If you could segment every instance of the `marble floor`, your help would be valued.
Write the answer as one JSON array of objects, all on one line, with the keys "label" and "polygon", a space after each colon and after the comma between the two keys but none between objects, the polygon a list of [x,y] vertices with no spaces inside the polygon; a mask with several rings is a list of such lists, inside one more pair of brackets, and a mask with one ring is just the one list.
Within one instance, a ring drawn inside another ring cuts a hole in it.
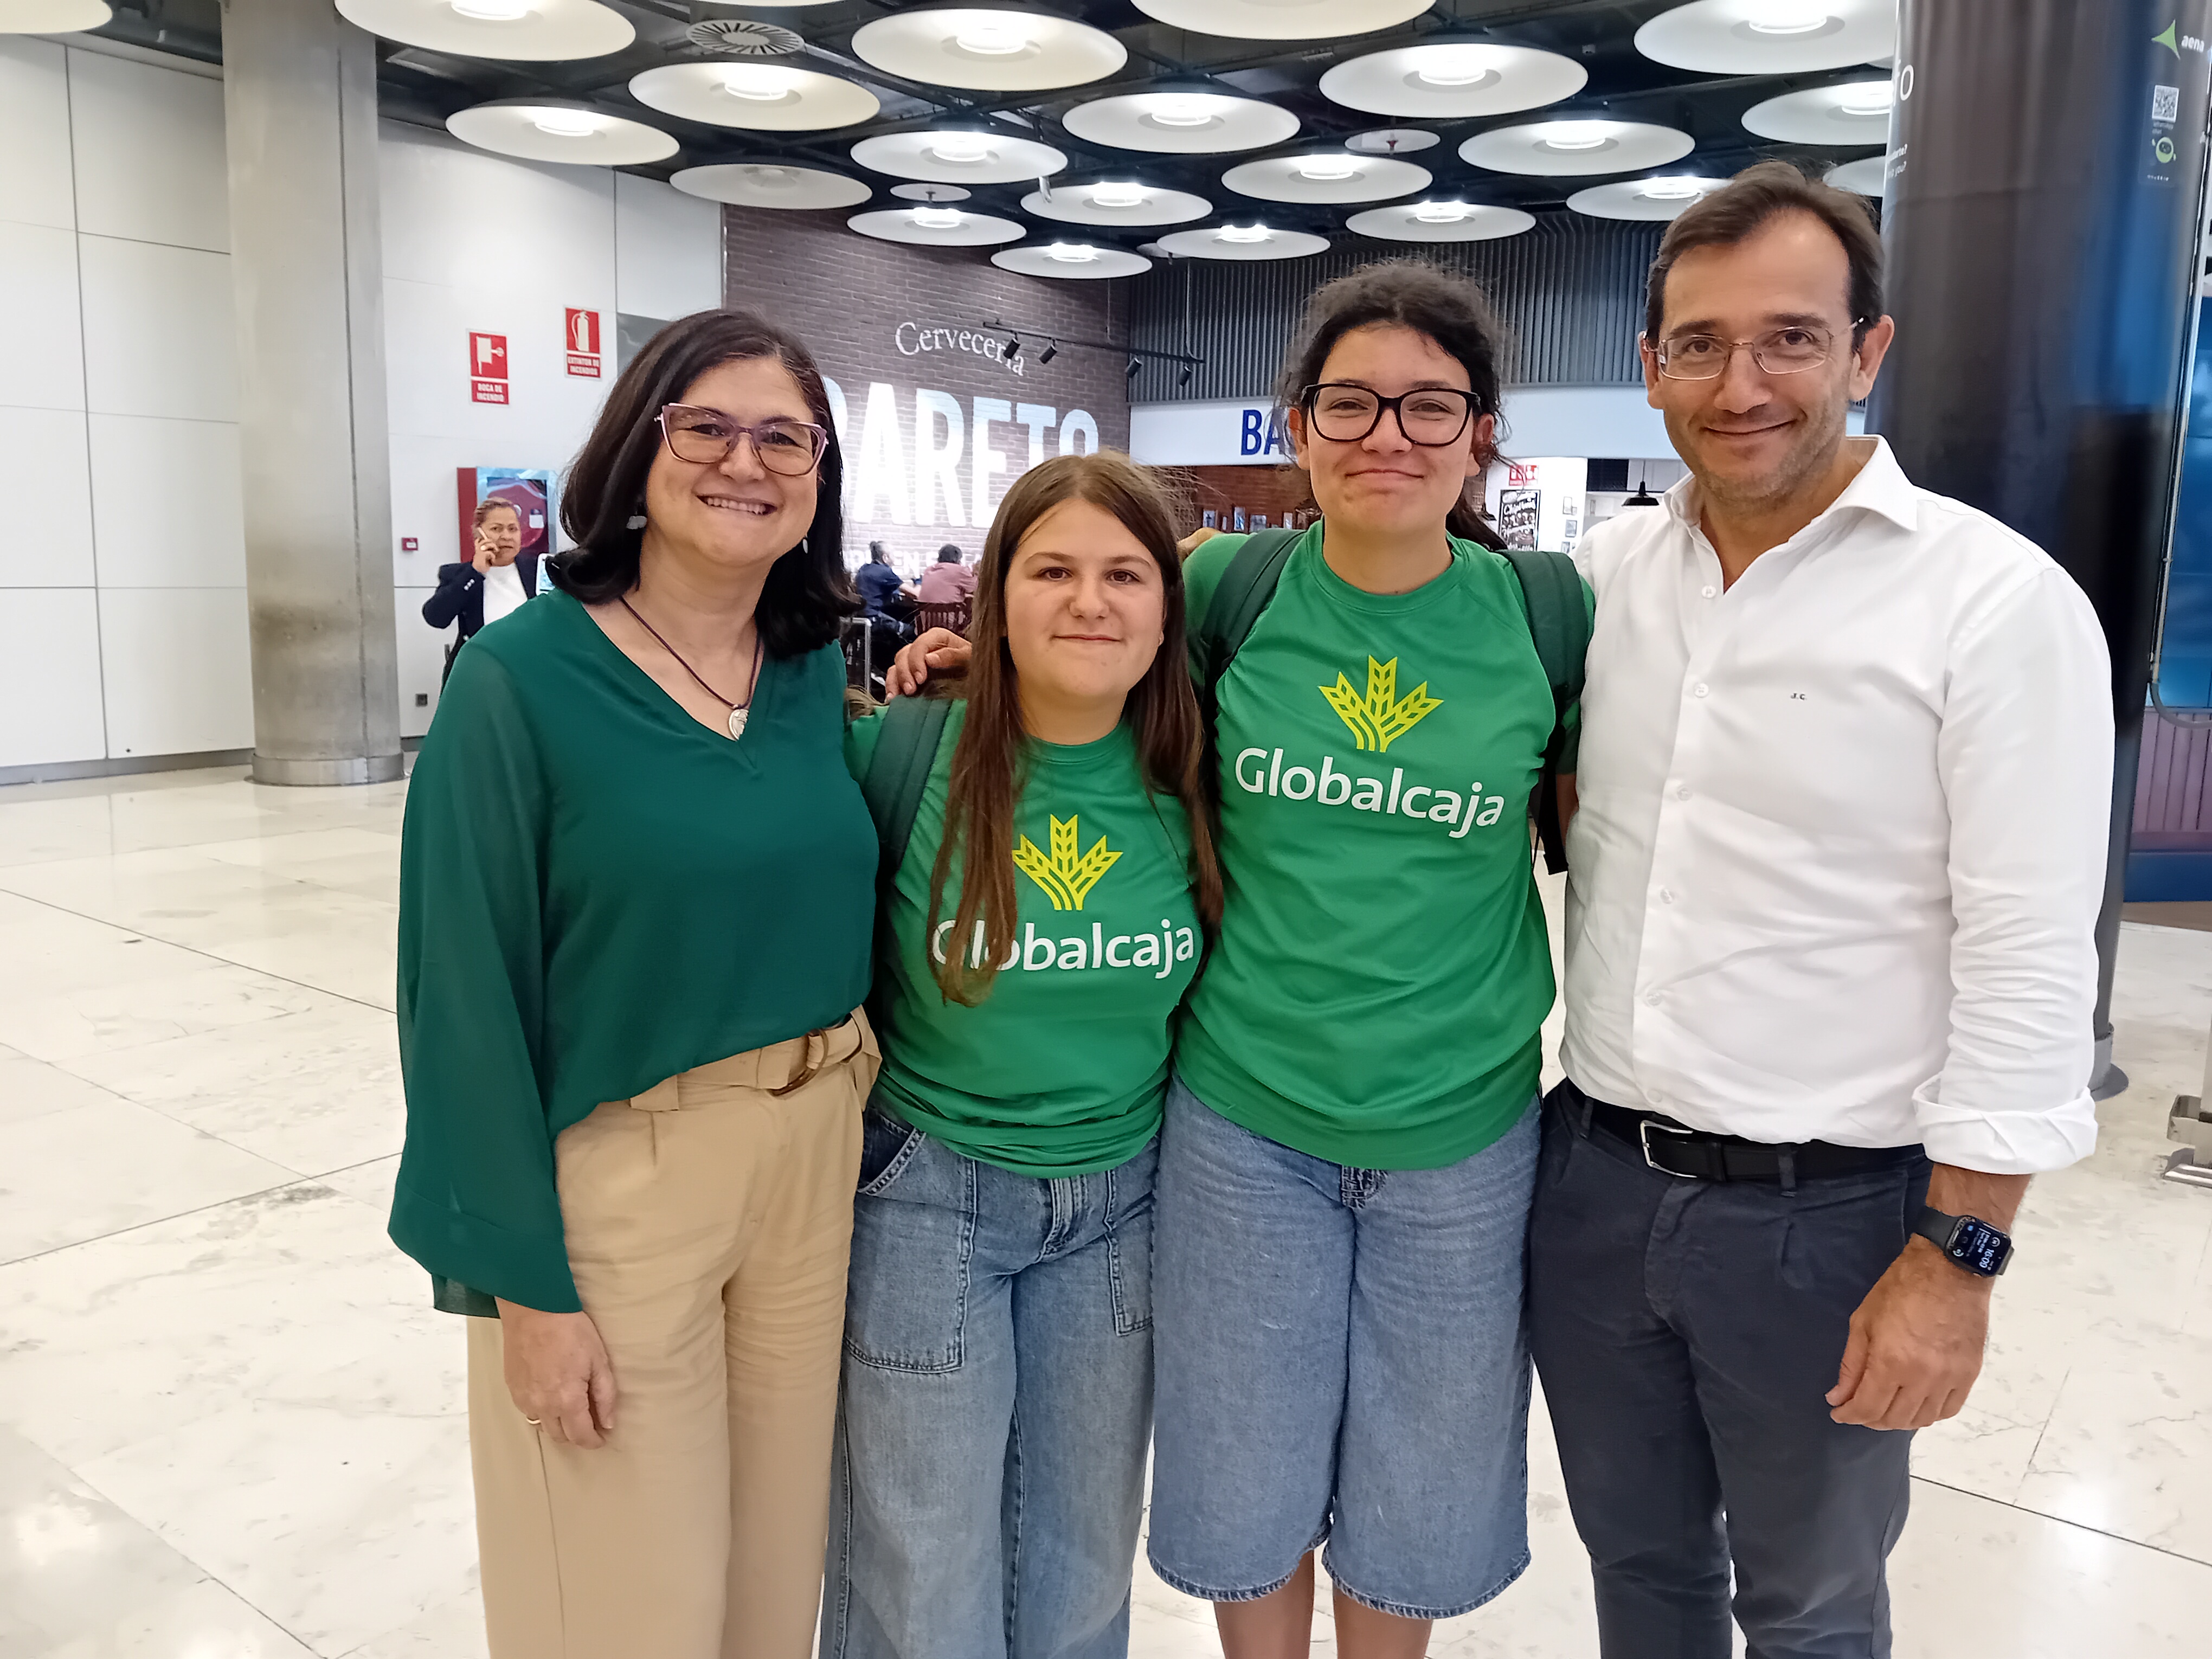
[{"label": "marble floor", "polygon": [[[258,789],[229,771],[0,789],[0,1659],[475,1659],[481,1655],[457,1325],[428,1309],[422,1278],[382,1237],[403,1114],[392,1028],[396,863],[404,786],[327,792]],[[2212,1194],[2158,1181],[2170,1097],[2197,1087],[2212,1001],[2212,933],[2130,924],[2119,958],[2117,1052],[2136,1086],[2104,1107],[2100,1148],[2087,1164],[2037,1183],[2019,1229],[2022,1258],[1999,1290],[1990,1362],[1966,1413],[1919,1440],[1913,1512],[1893,1566],[1899,1654],[1909,1659],[2178,1659],[2212,1650]],[[1480,1613],[1438,1628],[1431,1653],[1461,1659],[1577,1659],[1595,1652],[1588,1580],[1540,1413],[1532,1444],[1534,1566]],[[1209,1612],[1139,1571],[1133,1651],[1152,1659],[1216,1653]]]}]

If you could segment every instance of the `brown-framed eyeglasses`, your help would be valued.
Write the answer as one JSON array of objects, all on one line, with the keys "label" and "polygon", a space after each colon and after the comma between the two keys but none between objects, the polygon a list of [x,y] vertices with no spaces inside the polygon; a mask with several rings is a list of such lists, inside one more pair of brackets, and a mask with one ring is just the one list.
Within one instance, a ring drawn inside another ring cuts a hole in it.
[{"label": "brown-framed eyeglasses", "polygon": [[750,440],[764,469],[783,476],[799,477],[811,472],[827,447],[829,434],[822,426],[780,417],[749,425],[712,408],[672,403],[664,406],[657,418],[669,451],[679,459],[699,465],[719,465],[731,454],[740,440]]}]

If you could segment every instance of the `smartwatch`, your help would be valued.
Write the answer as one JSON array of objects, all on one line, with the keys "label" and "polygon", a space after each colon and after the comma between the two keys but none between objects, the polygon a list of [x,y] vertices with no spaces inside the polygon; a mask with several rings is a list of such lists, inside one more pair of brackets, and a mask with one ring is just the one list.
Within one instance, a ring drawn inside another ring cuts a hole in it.
[{"label": "smartwatch", "polygon": [[1954,1264],[1978,1276],[1990,1279],[2004,1273],[2014,1248],[2008,1233],[1973,1216],[1954,1216],[1923,1204],[1914,1231],[1935,1243]]}]

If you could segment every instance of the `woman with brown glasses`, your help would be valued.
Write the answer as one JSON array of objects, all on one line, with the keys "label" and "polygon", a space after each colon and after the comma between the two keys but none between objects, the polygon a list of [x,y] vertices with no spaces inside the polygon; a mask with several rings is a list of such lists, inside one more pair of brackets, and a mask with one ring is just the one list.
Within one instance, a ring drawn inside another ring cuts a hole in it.
[{"label": "woman with brown glasses", "polygon": [[562,521],[576,549],[554,569],[556,589],[462,653],[412,777],[403,852],[398,1016],[409,1118],[391,1235],[432,1273],[438,1306],[469,1315],[469,1409],[492,1659],[799,1659],[811,1650],[861,1115],[878,1054],[859,1006],[867,986],[877,838],[844,759],[840,617],[858,608],[842,563],[841,460],[818,370],[799,343],[749,313],[717,310],[672,324],[625,370],[568,480]]}]

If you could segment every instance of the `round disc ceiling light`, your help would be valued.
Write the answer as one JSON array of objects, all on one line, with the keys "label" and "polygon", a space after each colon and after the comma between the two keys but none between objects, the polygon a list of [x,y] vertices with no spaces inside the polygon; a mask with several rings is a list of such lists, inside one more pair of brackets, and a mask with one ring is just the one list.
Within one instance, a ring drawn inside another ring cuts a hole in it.
[{"label": "round disc ceiling light", "polygon": [[1216,154],[1261,148],[1284,142],[1296,135],[1300,123],[1292,112],[1261,100],[1204,92],[1160,92],[1109,97],[1079,105],[1066,112],[1062,121],[1068,132],[1085,142],[1125,149],[1169,154]]},{"label": "round disc ceiling light", "polygon": [[1309,204],[1343,204],[1380,201],[1426,189],[1433,179],[1428,170],[1408,161],[1336,151],[1254,161],[1227,169],[1222,182],[1239,194],[1270,201]]},{"label": "round disc ceiling light", "polygon": [[619,13],[595,0],[337,0],[337,11],[349,21],[376,35],[401,43],[453,55],[521,61],[563,61],[599,57],[627,48],[636,37],[633,25]]},{"label": "round disc ceiling light", "polygon": [[1831,168],[1824,176],[1824,182],[1834,188],[1866,197],[1879,198],[1884,194],[1888,158],[1886,155],[1864,158]]},{"label": "round disc ceiling light", "polygon": [[1140,254],[1117,248],[1077,241],[1058,241],[1049,244],[1033,244],[995,252],[990,258],[994,265],[1024,275],[1059,279],[1097,279],[1135,276],[1151,268],[1152,261]]},{"label": "round disc ceiling light", "polygon": [[1429,10],[1431,0],[1135,0],[1137,10],[1171,27],[1234,40],[1312,40],[1366,33],[1406,22]]},{"label": "round disc ceiling light", "polygon": [[1571,176],[1620,173],[1666,165],[1688,154],[1695,145],[1690,134],[1661,125],[1600,119],[1575,118],[1511,126],[1479,134],[1460,147],[1460,155],[1470,163],[1496,171],[1527,175]]},{"label": "round disc ceiling light", "polygon": [[1208,216],[1213,204],[1195,194],[1147,185],[1131,179],[1116,179],[1082,185],[1054,186],[1049,191],[1034,191],[1021,200],[1022,210],[1036,216],[1079,225],[1139,227],[1182,223]]},{"label": "round disc ceiling light", "polygon": [[1337,64],[1320,78],[1322,94],[1346,107],[1375,113],[1443,118],[1494,115],[1542,106],[1571,96],[1583,87],[1589,76],[1580,64],[1561,55],[1528,48],[1473,42],[1439,42],[1376,52]]},{"label": "round disc ceiling light", "polygon": [[1441,199],[1373,209],[1349,216],[1346,227],[1356,234],[1382,240],[1425,243],[1489,240],[1517,234],[1532,228],[1536,222],[1533,215],[1516,209]]},{"label": "round disc ceiling light", "polygon": [[1669,221],[1701,198],[1725,186],[1727,179],[1686,176],[1623,180],[1577,191],[1569,197],[1566,204],[1571,210],[1593,217],[1620,220]]},{"label": "round disc ceiling light", "polygon": [[951,9],[900,12],[865,24],[851,37],[854,54],[877,69],[924,84],[998,91],[1049,89],[1079,85],[1111,75],[1127,63],[1127,51],[1112,34],[1067,19],[1015,10],[988,9]]},{"label": "round disc ceiling light", "polygon": [[864,139],[852,147],[852,158],[863,166],[901,178],[967,185],[1016,183],[1036,179],[1064,170],[1068,161],[1061,152],[1043,143],[994,131],[949,129],[890,134]]},{"label": "round disc ceiling light", "polygon": [[104,0],[0,0],[0,33],[63,33],[98,28],[111,21],[112,10]]},{"label": "round disc ceiling light", "polygon": [[1744,114],[1741,124],[1753,134],[1781,142],[1819,145],[1886,144],[1893,97],[1893,82],[1884,79],[1838,85],[1786,94],[1759,103]]},{"label": "round disc ceiling light", "polygon": [[1346,149],[1364,155],[1404,155],[1432,148],[1441,142],[1439,136],[1432,131],[1417,128],[1392,127],[1375,130],[1351,136],[1343,141]]},{"label": "round disc ceiling light", "polygon": [[675,154],[679,147],[675,137],[646,124],[577,106],[539,100],[520,99],[485,103],[459,111],[447,119],[447,127],[455,137],[477,148],[525,160],[589,166],[636,166],[663,160]]},{"label": "round disc ceiling light", "polygon": [[923,246],[993,246],[1020,240],[1027,233],[1018,222],[949,206],[921,205],[912,208],[872,211],[853,216],[847,222],[852,230],[880,240]]},{"label": "round disc ceiling light", "polygon": [[1896,0],[1695,0],[1650,19],[1635,33],[1635,46],[1644,56],[1674,67],[1722,74],[1769,74],[1813,71],[1870,63],[1893,55],[1896,43]]},{"label": "round disc ceiling light", "polygon": [[644,71],[629,81],[629,91],[642,104],[667,114],[708,125],[758,131],[812,131],[850,125],[872,118],[881,106],[875,94],[853,82],[777,63],[738,61],[669,64]]},{"label": "round disc ceiling light", "polygon": [[801,210],[852,207],[867,201],[872,193],[867,184],[836,172],[779,162],[764,161],[698,167],[676,172],[669,180],[677,189],[697,197],[740,206]]},{"label": "round disc ceiling light", "polygon": [[1308,257],[1328,250],[1328,238],[1306,233],[1274,229],[1257,222],[1174,232],[1158,238],[1157,245],[1164,252],[1179,257],[1231,260],[1264,260]]}]

